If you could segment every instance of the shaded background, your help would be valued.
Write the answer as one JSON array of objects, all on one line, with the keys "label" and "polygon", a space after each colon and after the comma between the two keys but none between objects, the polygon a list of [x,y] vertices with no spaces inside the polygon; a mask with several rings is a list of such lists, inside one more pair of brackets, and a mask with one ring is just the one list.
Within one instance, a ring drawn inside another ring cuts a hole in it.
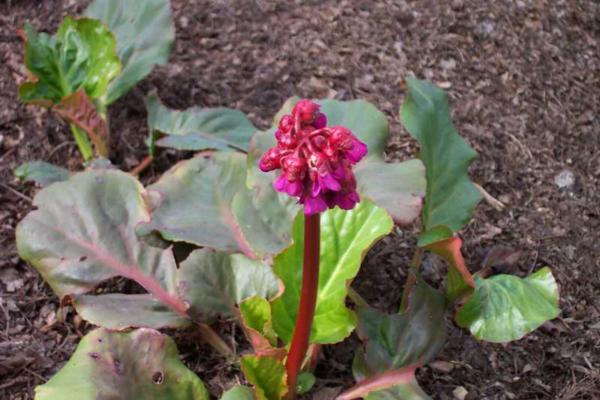
[{"label": "shaded background", "polygon": [[[501,212],[482,202],[472,223],[462,233],[465,255],[471,270],[476,271],[488,251],[496,246],[510,246],[523,252],[519,261],[505,270],[522,276],[544,265],[550,265],[560,285],[562,315],[522,340],[505,345],[479,343],[448,321],[451,338],[434,363],[418,372],[423,388],[437,399],[451,399],[461,393],[467,399],[599,399],[600,395],[600,261],[598,255],[600,151],[600,3],[593,1],[531,0],[377,1],[172,1],[177,37],[169,65],[159,68],[110,108],[113,163],[124,169],[132,168],[146,155],[144,95],[154,88],[169,107],[183,108],[195,105],[236,107],[249,114],[256,125],[264,128],[287,97],[294,96],[368,99],[389,116],[393,137],[386,152],[391,161],[416,156],[415,142],[399,127],[400,79],[409,73],[435,82],[449,92],[457,129],[481,155],[471,169],[472,178],[507,206]],[[0,10],[0,399],[30,399],[34,387],[50,377],[69,357],[79,339],[90,327],[70,313],[65,322],[57,320],[57,299],[35,271],[18,259],[14,242],[15,225],[31,208],[30,200],[36,190],[13,179],[11,170],[24,161],[41,159],[75,169],[81,164],[69,128],[44,110],[18,103],[16,82],[23,79],[22,46],[15,32],[26,21],[53,33],[64,16],[82,11],[87,1],[29,0],[2,0]],[[390,311],[397,308],[414,239],[415,227],[401,227],[371,250],[354,285],[374,306]],[[225,364],[191,331],[174,334],[185,363],[202,377],[214,396],[237,381],[238,369]],[[357,343],[353,338],[341,345],[327,347],[316,373],[319,382],[308,398],[331,399],[340,387],[351,385],[351,355]],[[151,182],[177,160],[190,155],[164,150],[142,179]],[[232,322],[224,322],[216,328],[242,352],[248,345]],[[434,283],[441,281],[445,266],[432,256],[424,260],[425,275]],[[115,280],[106,285],[106,290],[129,290],[129,282]]]}]

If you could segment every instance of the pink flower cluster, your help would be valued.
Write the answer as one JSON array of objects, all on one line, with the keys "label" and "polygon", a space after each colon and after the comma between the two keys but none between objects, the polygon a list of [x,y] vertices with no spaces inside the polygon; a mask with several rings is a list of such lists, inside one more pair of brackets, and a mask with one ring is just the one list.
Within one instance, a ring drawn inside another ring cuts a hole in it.
[{"label": "pink flower cluster", "polygon": [[259,167],[264,172],[281,169],[281,173],[273,185],[276,190],[299,198],[299,203],[304,205],[304,214],[309,215],[319,213],[336,206],[348,210],[353,208],[360,200],[356,188],[356,181],[351,167],[361,160],[368,151],[366,144],[357,139],[350,130],[342,126],[327,127],[327,120],[325,115],[319,111],[319,105],[305,98],[296,104],[291,115],[286,115],[281,118],[278,129],[275,134],[277,145],[269,149],[260,160]]}]

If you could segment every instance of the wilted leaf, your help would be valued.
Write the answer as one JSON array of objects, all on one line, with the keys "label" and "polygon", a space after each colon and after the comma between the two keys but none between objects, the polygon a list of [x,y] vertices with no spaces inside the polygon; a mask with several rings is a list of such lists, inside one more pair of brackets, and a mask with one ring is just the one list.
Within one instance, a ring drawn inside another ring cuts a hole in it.
[{"label": "wilted leaf", "polygon": [[149,191],[159,193],[162,200],[152,215],[152,221],[139,225],[139,233],[145,235],[158,231],[164,239],[172,241],[181,241],[229,252],[241,252],[252,258],[264,257],[278,253],[289,243],[291,219],[296,208],[269,188],[258,185],[250,191],[245,184],[245,155],[233,152],[217,152],[209,156],[201,156],[179,163],[161,177],[159,181],[148,187]]},{"label": "wilted leaf", "polygon": [[[386,212],[369,201],[363,200],[353,210],[347,211],[337,209],[329,210],[321,215],[320,269],[317,302],[310,342],[323,344],[339,342],[349,335],[355,327],[356,319],[355,314],[344,305],[347,292],[347,286],[357,273],[361,262],[368,249],[381,237],[390,232],[394,223]],[[288,344],[291,339],[299,303],[302,277],[303,241],[304,220],[303,215],[299,214],[294,224],[293,233],[293,245],[277,256],[274,261],[274,271],[284,283],[285,289],[283,295],[272,301],[273,326],[279,337]]]},{"label": "wilted leaf", "polygon": [[155,65],[162,65],[167,63],[175,35],[170,6],[168,0],[151,0],[133,1],[111,0],[94,0],[85,11],[85,15],[99,20],[106,24],[114,34],[116,38],[118,55],[123,65],[122,73],[109,85],[106,104],[110,104],[123,95],[132,87],[150,73]]},{"label": "wilted leaf", "polygon": [[42,161],[33,161],[31,162],[27,162],[22,164],[14,170],[14,175],[21,180],[26,181],[33,182],[43,187],[53,183],[67,180],[70,174],[68,170],[64,168]]},{"label": "wilted leaf", "polygon": [[286,380],[287,376],[284,364],[278,357],[272,356],[267,356],[247,355],[242,357],[241,362],[241,368],[246,378],[254,387],[256,398],[258,400],[281,400],[288,391]]},{"label": "wilted leaf", "polygon": [[[173,110],[169,109],[162,104],[156,94],[150,94],[145,102],[148,112],[148,124],[150,135],[148,139],[148,144],[152,154],[154,150],[154,146],[176,148],[174,149],[197,151],[209,149],[214,149],[230,151],[247,151],[250,139],[256,130],[245,114],[238,110],[226,108],[203,108],[195,107],[182,111]],[[158,134],[167,135],[156,142]]]},{"label": "wilted leaf", "polygon": [[188,314],[198,321],[209,321],[217,317],[228,317],[236,315],[237,306],[245,300],[255,296],[270,298],[274,297],[279,291],[279,282],[270,267],[260,261],[251,260],[240,254],[229,254],[216,252],[209,249],[200,249],[191,253],[186,260],[181,263],[177,276],[177,286],[180,298],[190,306]]},{"label": "wilted leaf", "polygon": [[[317,100],[321,107],[321,111],[326,114],[329,126],[342,125],[350,129],[357,137],[368,145],[369,151],[365,159],[358,164],[355,169],[359,194],[364,198],[373,200],[377,205],[386,209],[397,223],[411,223],[418,215],[421,208],[421,202],[425,189],[424,169],[422,163],[418,160],[411,160],[400,163],[384,163],[383,152],[389,138],[389,129],[386,116],[370,103],[362,100],[358,100],[345,102],[333,100]],[[248,156],[248,182],[251,187],[260,175],[268,176],[271,182],[275,179],[275,172],[266,175],[259,171],[257,167],[259,158],[264,154],[267,149],[275,144],[274,132],[277,128],[278,117],[290,112],[298,98],[292,98],[286,102],[276,118],[272,127],[266,131],[258,132],[252,139]]]},{"label": "wilted leaf", "polygon": [[77,91],[65,97],[51,108],[58,115],[66,121],[75,125],[82,130],[88,135],[95,147],[97,153],[102,157],[108,157],[108,150],[107,146],[108,136],[108,127],[106,122],[99,114],[96,108],[82,88]]},{"label": "wilted leaf", "polygon": [[[128,174],[114,170],[95,170],[75,174],[68,181],[56,183],[40,191],[33,200],[37,210],[30,212],[17,227],[16,236],[19,255],[37,269],[59,297],[85,294],[105,280],[119,276],[134,280],[146,289],[148,293],[182,317],[186,316],[187,307],[177,296],[175,285],[176,264],[171,251],[150,247],[139,240],[133,231],[136,224],[149,219],[143,188],[137,180]],[[99,300],[87,314],[94,316],[94,322],[111,326],[114,322],[110,313],[103,309],[117,299]],[[147,303],[132,301],[126,305],[130,308],[135,304],[143,306],[133,321],[150,312]],[[155,321],[164,318],[163,310],[159,310],[161,314],[149,321],[149,326],[156,326]],[[82,302],[78,308],[81,313],[86,306]],[[102,320],[101,316],[107,316],[108,320]]]},{"label": "wilted leaf", "polygon": [[115,39],[110,31],[99,21],[85,18],[77,19],[66,17],[60,26],[55,36],[50,36],[44,33],[39,33],[30,25],[25,26],[26,37],[25,50],[25,65],[36,80],[22,84],[19,89],[20,96],[23,101],[42,103],[46,101],[56,104],[82,87],[90,98],[101,98],[105,95],[109,82],[119,74],[121,65],[117,56]]},{"label": "wilted leaf", "polygon": [[425,166],[427,185],[423,215],[424,232],[434,227],[443,225],[455,232],[467,224],[477,203],[481,197],[480,193],[469,179],[467,169],[477,154],[458,134],[452,122],[446,95],[442,90],[427,82],[408,77],[406,80],[408,91],[400,112],[402,122],[406,130],[421,144],[420,157]]},{"label": "wilted leaf", "polygon": [[157,331],[150,329],[140,329],[127,333],[111,332],[105,329],[96,329],[88,334],[82,339],[73,355],[64,367],[45,384],[36,388],[36,400],[61,400],[75,398],[82,400],[110,399],[119,400],[142,399],[198,400],[209,400],[209,395],[201,380],[180,361],[173,340]]},{"label": "wilted leaf", "polygon": [[496,275],[486,279],[475,277],[476,287],[475,291],[467,303],[459,309],[456,315],[456,322],[462,327],[468,328],[475,337],[482,340],[494,342],[507,342],[519,339],[534,330],[546,321],[557,317],[560,311],[558,307],[558,288],[555,280],[549,268],[545,267],[525,278],[508,275]]}]

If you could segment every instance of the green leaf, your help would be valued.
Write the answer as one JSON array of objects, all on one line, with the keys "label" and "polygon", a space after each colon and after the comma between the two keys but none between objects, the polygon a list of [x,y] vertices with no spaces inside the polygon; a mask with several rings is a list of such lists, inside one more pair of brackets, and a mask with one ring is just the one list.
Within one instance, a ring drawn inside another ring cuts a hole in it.
[{"label": "green leaf", "polygon": [[64,168],[42,161],[33,161],[31,162],[27,162],[22,164],[14,170],[14,175],[19,179],[23,181],[33,182],[43,187],[53,183],[68,180],[70,174],[68,170]]},{"label": "green leaf", "polygon": [[466,304],[457,311],[456,320],[459,326],[468,328],[475,337],[482,340],[493,342],[507,342],[519,339],[534,330],[546,321],[559,316],[558,300],[559,296],[556,282],[549,268],[545,267],[525,278],[508,275],[496,275],[486,279],[475,277],[476,287],[475,292]]},{"label": "green leaf", "polygon": [[409,89],[400,111],[401,120],[406,130],[421,144],[420,157],[425,166],[427,183],[426,200],[423,209],[423,223],[425,232],[436,226],[446,226],[453,231],[458,231],[468,223],[475,207],[482,196],[470,180],[466,169],[478,154],[458,134],[452,122],[447,100],[447,95],[440,89],[428,82],[408,77],[406,81]]},{"label": "green leaf", "polygon": [[241,362],[241,368],[246,378],[254,387],[257,400],[278,400],[282,399],[288,390],[286,381],[287,377],[285,367],[282,361],[276,357],[270,356],[265,356],[247,355],[242,357]]},{"label": "green leaf", "polygon": [[[369,201],[363,200],[353,210],[347,211],[337,209],[329,210],[321,215],[320,269],[317,302],[310,342],[323,344],[339,342],[349,335],[355,327],[356,319],[355,314],[344,305],[347,292],[347,286],[357,273],[361,262],[368,249],[380,238],[390,232],[394,223],[386,212]],[[273,326],[279,337],[286,343],[290,342],[297,314],[300,296],[302,272],[304,218],[301,212],[296,219],[293,229],[293,245],[277,256],[274,261],[274,271],[284,283],[285,289],[283,295],[272,301]]]},{"label": "green leaf", "polygon": [[188,314],[197,320],[208,321],[218,317],[229,317],[237,315],[235,307],[248,298],[256,296],[272,298],[279,292],[279,282],[270,267],[260,261],[251,260],[240,254],[229,254],[216,252],[209,249],[200,249],[192,252],[185,261],[181,263],[176,283],[180,296],[186,304],[191,305]]},{"label": "green leaf", "polygon": [[268,182],[263,181],[268,188],[258,185],[250,191],[245,184],[245,172],[246,158],[243,154],[232,152],[218,152],[208,156],[201,156],[179,163],[162,176],[160,180],[147,189],[158,194],[162,200],[152,214],[152,220],[139,226],[139,233],[144,236],[158,231],[164,239],[171,241],[182,241],[227,252],[241,252],[251,258],[264,257],[278,253],[289,243],[291,220],[297,207],[290,203],[290,200],[276,194]]},{"label": "green leaf", "polygon": [[102,326],[109,329],[122,330],[133,327],[160,328],[181,328],[189,325],[190,321],[176,313],[159,300],[148,294],[130,294],[108,293],[101,295],[73,295],[68,298],[81,317],[92,324]]},{"label": "green leaf", "polygon": [[[318,100],[322,111],[327,117],[329,126],[342,125],[350,129],[357,137],[368,145],[369,151],[366,158],[355,167],[359,193],[363,198],[370,199],[387,210],[396,222],[406,224],[411,222],[418,216],[421,209],[421,202],[425,189],[425,173],[421,160],[411,160],[400,163],[385,163],[384,158],[384,150],[389,138],[389,129],[386,116],[370,103],[362,100],[357,100],[345,102],[333,100]],[[258,161],[268,148],[276,145],[274,134],[281,116],[290,113],[298,98],[291,98],[284,105],[278,114],[272,127],[268,130],[256,133],[252,140],[248,155],[248,185],[253,186],[259,176],[268,176],[271,183],[275,178],[276,172],[265,174],[258,169]]]},{"label": "green leaf", "polygon": [[[226,108],[203,108],[195,107],[182,111],[171,110],[163,105],[156,94],[150,94],[145,102],[148,112],[148,125],[150,134],[148,142],[151,152],[154,152],[154,146],[176,148],[174,149],[197,151],[209,149],[215,149],[229,151],[247,151],[250,139],[256,130],[245,114],[238,110]],[[159,134],[168,135],[157,141],[156,140]]]},{"label": "green leaf", "polygon": [[140,399],[200,400],[209,400],[209,395],[201,380],[180,361],[175,344],[169,337],[151,329],[141,329],[126,333],[111,332],[105,329],[97,329],[84,336],[72,357],[62,369],[45,384],[36,388],[35,400],[61,400],[75,398],[82,400],[109,399],[119,400]]},{"label": "green leaf", "polygon": [[355,371],[357,380],[392,369],[398,369],[418,362],[425,363],[430,362],[443,346],[447,337],[445,319],[445,297],[425,282],[418,276],[410,292],[406,309],[403,313],[389,315],[370,308],[362,308],[358,310],[358,318],[357,335],[365,342],[364,351],[357,352],[357,358],[363,358],[354,362],[362,367]]},{"label": "green leaf", "polygon": [[106,93],[109,82],[119,74],[121,66],[116,53],[116,42],[111,32],[99,21],[85,18],[77,19],[66,17],[60,26],[55,36],[50,36],[44,33],[39,33],[30,25],[25,25],[25,30],[27,39],[25,45],[25,64],[28,70],[36,77],[36,81],[27,82],[20,86],[19,91],[22,100],[28,102],[40,102],[49,101],[56,104],[79,89],[84,88],[87,95],[92,98],[102,98]]},{"label": "green leaf", "polygon": [[[21,257],[37,269],[59,297],[85,294],[106,280],[119,276],[134,280],[156,299],[184,318],[188,307],[177,296],[175,284],[176,265],[171,251],[148,246],[137,238],[134,227],[141,222],[149,219],[149,211],[144,197],[145,193],[140,183],[130,175],[116,170],[94,170],[75,174],[68,181],[56,183],[40,191],[33,200],[36,210],[29,213],[17,226],[16,237],[18,251]],[[157,310],[142,302],[119,304],[116,297],[101,300],[100,295],[95,300],[79,304],[78,310],[85,315],[93,315],[95,323],[110,326],[117,324],[112,315],[122,308],[130,309],[136,303],[139,314],[132,317],[131,321],[136,321],[153,310],[161,315],[146,322],[144,326],[157,326],[156,321],[164,320],[164,309]],[[109,312],[101,309],[111,304],[116,308]],[[93,309],[83,311],[87,304],[92,304]]]},{"label": "green leaf", "polygon": [[241,303],[239,308],[245,328],[250,330],[249,338],[255,350],[260,349],[269,350],[277,344],[277,337],[272,326],[271,304],[264,298],[255,296],[247,299]]},{"label": "green leaf", "polygon": [[255,400],[253,392],[251,388],[246,386],[235,386],[223,394],[220,400]]},{"label": "green leaf", "polygon": [[105,23],[114,34],[117,40],[117,49],[118,55],[123,65],[122,73],[109,85],[106,104],[112,103],[124,94],[132,87],[150,73],[155,65],[163,65],[167,63],[175,36],[169,0],[150,0],[132,1],[110,0],[94,0],[86,10],[85,15],[99,20]]},{"label": "green leaf", "polygon": [[316,381],[315,377],[312,373],[305,371],[301,372],[298,376],[297,389],[297,393],[299,394],[303,394],[308,392],[314,385]]}]

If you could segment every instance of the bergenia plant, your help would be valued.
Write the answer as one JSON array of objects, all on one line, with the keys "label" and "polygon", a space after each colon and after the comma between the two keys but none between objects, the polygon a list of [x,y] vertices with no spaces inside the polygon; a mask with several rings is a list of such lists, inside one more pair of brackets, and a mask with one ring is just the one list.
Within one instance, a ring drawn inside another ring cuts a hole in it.
[{"label": "bergenia plant", "polygon": [[275,133],[277,145],[269,149],[260,160],[260,169],[264,172],[281,169],[281,173],[273,185],[276,190],[298,198],[298,203],[303,205],[304,221],[304,241],[302,283],[299,307],[292,340],[286,362],[288,397],[294,399],[299,372],[306,356],[317,299],[320,257],[320,212],[336,207],[346,210],[352,210],[359,201],[356,181],[352,169],[367,153],[367,145],[355,137],[350,130],[342,126],[327,126],[327,117],[319,111],[319,105],[307,99],[298,102],[294,107],[291,114],[283,116]]},{"label": "bergenia plant", "polygon": [[[202,150],[195,157],[179,162],[155,182],[145,187],[134,176],[117,170],[93,169],[67,176],[40,191],[33,202],[36,208],[19,223],[16,234],[19,254],[40,272],[66,307],[70,307],[89,323],[102,327],[88,334],[66,366],[54,377],[36,390],[38,399],[67,399],[75,386],[90,397],[135,398],[134,392],[145,398],[204,399],[209,396],[200,379],[180,363],[171,340],[156,330],[166,328],[193,328],[230,363],[238,363],[249,386],[237,386],[223,394],[222,399],[290,399],[311,389],[322,347],[342,342],[355,330],[362,341],[352,365],[357,384],[340,393],[338,399],[427,399],[415,378],[415,371],[434,358],[446,340],[446,312],[455,309],[456,324],[469,330],[477,339],[503,343],[522,337],[559,313],[557,285],[547,267],[525,277],[491,274],[493,263],[503,255],[489,257],[483,269],[473,275],[463,260],[458,232],[469,222],[481,192],[470,180],[466,170],[476,154],[454,129],[444,92],[427,82],[408,78],[401,116],[404,127],[420,144],[419,159],[390,164],[383,159],[389,132],[386,116],[366,101],[306,100],[290,99],[279,112],[272,127],[261,132],[239,111],[223,109],[167,110],[154,95],[148,101],[151,132],[149,144]],[[409,224],[421,215],[422,229],[411,265],[399,265],[408,275],[398,314],[389,315],[373,308],[350,286],[367,251],[398,224]],[[421,259],[432,253],[448,262],[444,293],[431,287],[420,272]],[[245,333],[252,351],[247,348],[238,356],[213,328],[218,322],[236,320]],[[94,290],[97,286],[116,277],[136,281],[145,293],[113,293]]]},{"label": "bergenia plant", "polygon": [[[28,23],[22,33],[25,44],[24,62],[29,74],[29,81],[22,83],[19,88],[19,95],[24,102],[36,104],[49,108],[68,123],[84,160],[89,161],[95,154],[107,159],[109,131],[107,107],[124,94],[140,80],[150,73],[155,64],[166,64],[174,38],[174,33],[169,0],[118,1],[114,0],[95,0],[87,9],[82,18],[66,17],[54,36],[38,32]],[[30,165],[22,170],[20,175],[44,165]]]}]

